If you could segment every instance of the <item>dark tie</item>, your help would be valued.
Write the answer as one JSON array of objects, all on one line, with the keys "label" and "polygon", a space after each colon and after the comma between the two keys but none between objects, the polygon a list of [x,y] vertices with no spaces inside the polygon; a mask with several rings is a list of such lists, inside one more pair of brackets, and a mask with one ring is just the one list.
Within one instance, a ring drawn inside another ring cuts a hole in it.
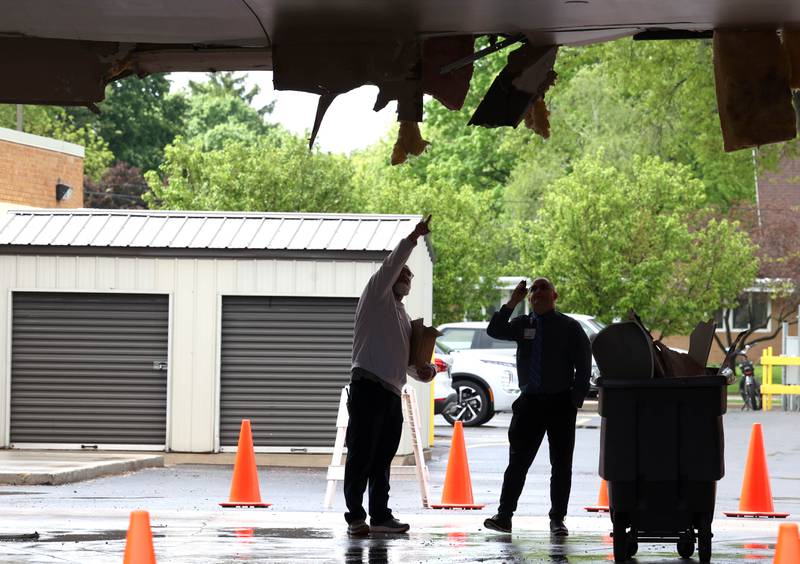
[{"label": "dark tie", "polygon": [[536,330],[532,344],[531,365],[531,380],[528,387],[531,391],[538,391],[541,385],[541,366],[542,344],[542,328],[541,317],[534,315],[533,319]]}]

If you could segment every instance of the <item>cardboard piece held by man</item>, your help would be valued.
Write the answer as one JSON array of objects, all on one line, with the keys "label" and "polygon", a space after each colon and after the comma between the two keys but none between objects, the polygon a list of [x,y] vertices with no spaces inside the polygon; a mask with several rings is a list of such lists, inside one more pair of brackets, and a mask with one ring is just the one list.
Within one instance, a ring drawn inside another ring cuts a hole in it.
[{"label": "cardboard piece held by man", "polygon": [[425,327],[423,319],[419,318],[411,321],[411,326],[412,330],[410,342],[410,352],[409,365],[417,367],[427,366],[431,363],[433,356],[436,338],[443,334],[433,327]]}]

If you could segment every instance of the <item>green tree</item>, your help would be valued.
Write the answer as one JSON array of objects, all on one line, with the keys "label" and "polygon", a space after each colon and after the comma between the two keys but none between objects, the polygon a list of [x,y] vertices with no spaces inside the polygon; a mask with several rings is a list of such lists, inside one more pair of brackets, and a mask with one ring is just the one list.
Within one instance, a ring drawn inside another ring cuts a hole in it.
[{"label": "green tree", "polygon": [[[85,175],[94,180],[99,180],[103,173],[113,160],[113,155],[104,139],[100,136],[90,127],[79,125],[62,107],[48,106],[31,106],[25,105],[24,110],[23,130],[28,133],[56,139],[80,145],[85,148],[84,167]],[[0,127],[16,128],[16,105],[0,104]]]},{"label": "green tree", "polygon": [[743,289],[753,282],[757,268],[754,245],[734,221],[709,219],[701,183],[686,166],[666,163],[655,157],[635,157],[629,170],[620,170],[599,156],[586,156],[575,164],[570,174],[555,181],[544,197],[537,219],[517,226],[515,239],[520,248],[522,271],[551,276],[560,291],[559,304],[566,309],[595,315],[607,321],[622,316],[633,307],[648,324],[663,335],[688,333],[699,320],[710,318],[721,304],[732,304]]},{"label": "green tree", "polygon": [[[210,72],[206,74],[207,78],[206,82],[189,81],[189,89],[192,95],[208,94],[220,97],[233,96],[239,98],[252,106],[255,98],[260,92],[260,86],[254,85],[248,90],[246,84],[246,75],[242,75],[236,76],[235,72]],[[274,107],[274,101],[256,110],[257,114],[262,118],[273,111]]]},{"label": "green tree", "polygon": [[247,91],[244,76],[237,77],[231,72],[224,73],[208,73],[208,82],[189,82],[190,93],[183,137],[190,139],[197,139],[204,150],[214,150],[222,148],[226,143],[232,142],[251,143],[275,126],[265,122],[265,116],[272,112],[274,102],[257,109],[252,105],[255,97],[260,91],[257,85]]},{"label": "green tree", "polygon": [[494,224],[493,195],[489,192],[476,190],[468,185],[455,186],[442,180],[434,180],[426,184],[402,167],[387,168],[384,162],[385,153],[382,147],[377,147],[354,157],[356,194],[360,212],[383,213],[433,214],[431,239],[436,257],[433,276],[433,319],[436,324],[467,319],[483,319],[485,308],[496,302],[498,295],[495,285],[501,264],[497,259],[501,238],[500,227]]},{"label": "green tree", "polygon": [[204,150],[201,139],[178,139],[166,149],[164,162],[159,173],[151,170],[144,175],[151,191],[144,198],[152,208],[199,210],[274,211],[348,211],[353,209],[350,190],[352,170],[346,157],[309,151],[304,140],[283,131],[276,130],[247,142],[233,141],[218,149]]},{"label": "green tree", "polygon": [[[703,40],[681,41],[635,41],[628,38],[586,47],[561,49],[555,66],[560,78],[546,98],[551,112],[552,136],[546,141],[536,137],[518,145],[518,164],[511,175],[506,198],[513,217],[531,217],[535,214],[539,199],[549,185],[572,170],[572,165],[584,155],[603,150],[606,160],[621,169],[630,168],[633,156],[658,156],[661,160],[686,165],[700,182],[699,189],[706,195],[706,202],[726,211],[738,203],[754,200],[755,161],[752,150],[724,153],[715,93],[711,42]],[[758,166],[773,168],[783,150],[797,151],[795,142],[764,147],[758,153]]]},{"label": "green tree", "polygon": [[170,82],[167,75],[157,74],[141,79],[135,75],[110,83],[106,88],[106,99],[98,105],[101,113],[96,115],[83,108],[67,108],[68,113],[82,126],[91,128],[107,142],[116,160],[143,170],[154,170],[162,163],[164,149],[183,129],[184,114],[188,108],[184,94],[169,94]]}]

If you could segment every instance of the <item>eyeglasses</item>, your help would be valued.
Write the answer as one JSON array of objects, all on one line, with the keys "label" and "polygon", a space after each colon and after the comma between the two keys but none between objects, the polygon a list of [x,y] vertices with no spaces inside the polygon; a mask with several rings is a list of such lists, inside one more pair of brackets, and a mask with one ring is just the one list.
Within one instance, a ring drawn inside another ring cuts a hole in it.
[{"label": "eyeglasses", "polygon": [[550,286],[549,285],[545,283],[540,283],[542,284],[536,284],[532,285],[529,289],[529,292],[532,293],[538,290],[549,290]]}]

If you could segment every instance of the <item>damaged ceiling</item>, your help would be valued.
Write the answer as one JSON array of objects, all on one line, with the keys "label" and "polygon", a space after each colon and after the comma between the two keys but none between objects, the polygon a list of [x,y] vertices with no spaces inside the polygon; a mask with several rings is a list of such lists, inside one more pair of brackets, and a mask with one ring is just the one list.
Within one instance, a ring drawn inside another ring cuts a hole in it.
[{"label": "damaged ceiling", "polygon": [[[795,137],[794,123],[788,124],[791,106],[790,82],[796,89],[800,80],[800,41],[792,28],[800,29],[800,3],[795,0],[679,0],[671,3],[658,0],[417,0],[373,2],[362,0],[85,0],[78,3],[66,0],[0,0],[0,102],[92,106],[103,99],[105,84],[121,77],[173,71],[273,70],[275,89],[304,91],[321,95],[311,142],[331,101],[338,95],[364,84],[378,85],[380,91],[374,107],[379,110],[392,100],[398,100],[398,120],[405,124],[391,161],[398,162],[425,149],[416,124],[422,119],[422,95],[431,94],[450,109],[460,109],[469,87],[476,36],[495,36],[495,49],[508,48],[509,60],[469,122],[490,127],[526,125],[545,137],[549,135],[544,93],[556,78],[552,70],[558,46],[587,44],[633,35],[641,39],[711,37],[711,30],[727,30],[715,37],[715,70],[725,147],[731,150]],[[763,66],[762,72],[741,72],[740,60]],[[755,100],[763,110],[756,115],[741,115]]]}]

